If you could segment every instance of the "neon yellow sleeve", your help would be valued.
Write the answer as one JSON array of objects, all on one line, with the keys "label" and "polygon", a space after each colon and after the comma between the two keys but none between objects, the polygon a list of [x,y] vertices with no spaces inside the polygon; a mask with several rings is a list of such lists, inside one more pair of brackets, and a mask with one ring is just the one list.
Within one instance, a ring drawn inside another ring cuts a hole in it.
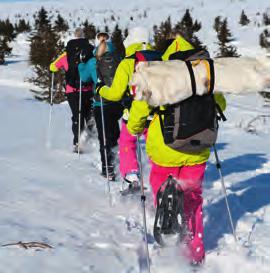
[{"label": "neon yellow sleeve", "polygon": [[131,109],[130,110],[128,122],[127,126],[128,130],[131,134],[134,134],[141,133],[144,129],[147,118],[149,115],[152,109],[145,101],[138,101],[134,100],[132,103]]}]

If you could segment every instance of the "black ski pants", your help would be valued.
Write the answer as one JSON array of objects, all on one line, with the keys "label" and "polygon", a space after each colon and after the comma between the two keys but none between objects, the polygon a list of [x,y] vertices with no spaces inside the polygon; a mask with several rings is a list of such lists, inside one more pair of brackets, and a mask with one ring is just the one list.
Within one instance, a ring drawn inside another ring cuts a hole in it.
[{"label": "black ski pants", "polygon": [[[69,93],[67,94],[67,98],[72,114],[72,125],[73,139],[73,143],[74,145],[78,143],[78,138],[79,118],[79,104],[80,92],[78,90],[77,92]],[[81,119],[80,123],[81,133],[84,128],[85,128],[85,124],[89,124],[89,122],[91,118],[93,99],[93,95],[92,91],[84,91],[82,92],[81,107]]]},{"label": "black ski pants", "polygon": [[103,139],[103,131],[102,124],[101,107],[94,106],[94,115],[98,134],[98,138],[100,146],[100,154],[102,165],[102,170],[104,173],[106,168],[105,155],[105,148],[106,148],[107,154],[108,163],[109,171],[112,171],[114,168],[114,157],[112,152],[112,148],[117,145],[117,142],[120,135],[120,130],[118,121],[121,117],[123,112],[123,106],[119,103],[110,102],[103,105],[104,120],[104,124],[106,141],[106,147],[105,147]]}]

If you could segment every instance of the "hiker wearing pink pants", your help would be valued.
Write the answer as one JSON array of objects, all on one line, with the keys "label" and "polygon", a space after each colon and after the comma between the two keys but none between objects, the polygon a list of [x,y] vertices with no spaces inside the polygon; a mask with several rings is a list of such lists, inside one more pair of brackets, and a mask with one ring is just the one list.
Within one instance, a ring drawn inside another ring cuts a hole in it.
[{"label": "hiker wearing pink pants", "polygon": [[[132,87],[130,85],[135,66],[135,59],[134,55],[137,51],[146,50],[152,50],[152,47],[149,42],[150,40],[150,33],[146,28],[140,27],[129,28],[128,35],[124,41],[125,51],[126,56],[119,64],[113,79],[112,85],[109,87],[105,85],[99,89],[99,94],[106,99],[114,102],[123,100],[126,103],[123,118],[127,123],[130,103],[133,99]],[[126,124],[122,123],[122,129],[120,135],[119,145],[120,153],[120,171],[124,180],[130,184],[134,184],[135,185],[139,183],[138,163],[136,157],[136,136],[129,134],[126,128]]]},{"label": "hiker wearing pink pants", "polygon": [[[122,120],[122,125],[120,134],[119,145],[120,172],[123,178],[124,177],[128,174],[133,173],[135,174],[139,172],[139,168],[137,158],[137,137],[134,135],[132,135],[128,132],[126,122]],[[147,129],[144,129],[143,135],[144,135],[145,139],[147,134]]]},{"label": "hiker wearing pink pants", "polygon": [[[187,226],[189,233],[184,240],[187,246],[181,254],[187,258],[193,264],[197,264],[204,261],[205,254],[203,238],[202,191],[202,185],[206,163],[211,152],[208,148],[196,153],[187,153],[174,150],[165,144],[164,141],[160,124],[159,115],[155,114],[149,126],[147,135],[146,148],[147,153],[152,163],[150,175],[150,182],[154,196],[155,201],[157,193],[162,183],[166,181],[170,174],[178,181],[180,186],[184,193],[184,211],[187,222]],[[127,126],[128,131],[133,135],[143,132],[146,121],[153,109],[144,101],[133,101]],[[225,110],[224,97],[219,94],[215,98],[216,102],[220,105],[221,109]]]},{"label": "hiker wearing pink pants", "polygon": [[150,176],[150,182],[152,189],[154,197],[155,203],[156,205],[156,199],[157,193],[159,189],[163,182],[167,180],[168,176],[171,175],[178,181],[181,188],[184,193],[184,211],[189,235],[186,239],[186,243],[188,247],[184,255],[189,259],[198,262],[202,261],[204,259],[205,253],[203,241],[203,236],[204,232],[203,225],[203,221],[202,204],[203,200],[201,195],[202,193],[202,184],[204,176],[205,171],[206,163],[199,164],[191,166],[173,167],[163,167],[156,164],[152,162],[152,166]]}]

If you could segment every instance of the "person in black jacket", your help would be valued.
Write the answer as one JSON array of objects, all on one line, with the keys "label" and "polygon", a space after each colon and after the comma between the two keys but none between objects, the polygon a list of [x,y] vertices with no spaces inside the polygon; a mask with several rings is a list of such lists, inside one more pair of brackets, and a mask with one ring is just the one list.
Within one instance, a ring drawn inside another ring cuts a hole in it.
[{"label": "person in black jacket", "polygon": [[[50,71],[54,73],[61,69],[65,70],[66,78],[66,94],[67,98],[72,114],[72,125],[74,152],[78,152],[79,147],[78,143],[79,143],[78,135],[79,129],[79,114],[80,90],[81,92],[81,114],[80,127],[81,133],[84,129],[86,123],[90,127],[91,110],[93,101],[93,83],[82,84],[80,87],[80,77],[78,71],[78,66],[81,61],[86,61],[93,56],[93,51],[94,47],[90,44],[88,40],[84,38],[84,34],[82,28],[77,28],[75,31],[75,39],[70,40],[67,44],[66,48],[66,52],[59,56],[50,66]],[[84,60],[80,59],[84,55]]]}]

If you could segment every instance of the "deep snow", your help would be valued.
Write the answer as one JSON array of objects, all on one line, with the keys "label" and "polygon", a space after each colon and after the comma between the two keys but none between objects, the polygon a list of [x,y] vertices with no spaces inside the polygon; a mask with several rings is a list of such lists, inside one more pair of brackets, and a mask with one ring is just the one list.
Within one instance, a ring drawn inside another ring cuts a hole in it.
[{"label": "deep snow", "polygon": [[[137,273],[145,271],[142,216],[139,196],[122,199],[117,192],[121,183],[112,183],[112,193],[110,197],[106,191],[106,182],[99,174],[99,157],[97,140],[95,134],[88,145],[88,152],[79,157],[71,152],[71,125],[69,108],[66,103],[52,106],[52,127],[49,135],[48,125],[50,105],[34,100],[29,90],[31,86],[23,80],[31,73],[27,62],[28,47],[25,35],[20,35],[14,43],[13,55],[8,59],[7,65],[0,67],[0,122],[1,126],[0,143],[0,232],[1,236],[0,245],[11,243],[35,241],[47,243],[54,248],[37,251],[11,246],[0,248],[0,273],[27,273],[31,272],[70,273],[99,272],[116,273]],[[270,102],[265,100],[258,94],[245,96],[227,96],[227,122],[221,124],[217,146],[222,164],[222,169],[228,192],[228,197],[239,243],[235,245],[230,229],[220,182],[213,154],[208,163],[204,186],[205,241],[207,253],[206,265],[201,272],[214,273],[269,273],[270,261],[270,213],[269,193],[270,189],[270,150],[269,143],[270,121]],[[154,243],[152,232],[154,213],[150,188],[146,193],[148,239],[153,273],[162,273],[191,272],[174,248],[160,250]],[[149,169],[146,157],[144,155],[144,180],[148,184],[147,178]],[[242,48],[247,52],[252,51],[252,42]],[[259,115],[268,115],[265,119],[259,118],[251,124],[248,123]],[[256,134],[247,132],[247,128],[256,130]],[[244,1],[237,3],[247,4],[251,1]],[[22,7],[16,3],[18,10]]]}]

